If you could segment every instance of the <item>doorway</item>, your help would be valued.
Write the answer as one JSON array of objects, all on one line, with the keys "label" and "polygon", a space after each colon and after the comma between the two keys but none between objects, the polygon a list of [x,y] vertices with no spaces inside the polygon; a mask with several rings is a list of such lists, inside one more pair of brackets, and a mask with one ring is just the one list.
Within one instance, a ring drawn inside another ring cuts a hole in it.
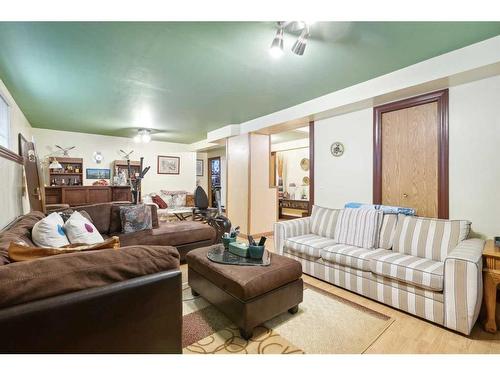
[{"label": "doorway", "polygon": [[220,155],[216,157],[208,158],[208,185],[209,207],[216,207],[218,196],[220,200],[221,188],[221,177],[222,171],[221,160]]},{"label": "doorway", "polygon": [[419,216],[448,218],[448,90],[439,91],[392,103],[374,108],[374,163],[373,200],[375,204],[381,204],[414,208]]},{"label": "doorway", "polygon": [[313,154],[312,143],[314,127],[314,123],[312,121],[308,126],[304,126],[293,130],[272,134],[271,139],[270,170],[269,174],[270,186],[276,187],[278,196],[278,218],[281,220],[286,220],[309,216],[312,208],[314,198],[313,177]]}]

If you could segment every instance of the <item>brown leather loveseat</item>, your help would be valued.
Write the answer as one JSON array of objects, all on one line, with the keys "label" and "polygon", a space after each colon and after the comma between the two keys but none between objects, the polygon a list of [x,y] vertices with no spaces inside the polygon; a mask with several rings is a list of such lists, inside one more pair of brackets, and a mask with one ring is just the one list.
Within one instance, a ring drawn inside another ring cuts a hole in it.
[{"label": "brown leather loveseat", "polygon": [[[110,249],[78,252],[13,263],[8,256],[8,248],[11,241],[21,241],[31,245],[31,229],[36,222],[45,216],[42,212],[33,212],[23,216],[0,233],[0,353],[181,353],[182,339],[182,284],[179,253],[174,246],[166,246],[168,241],[159,241],[154,228],[150,237],[152,244],[142,244],[138,239],[147,237],[121,236],[122,246],[119,250]],[[104,233],[112,234],[116,221],[105,215],[113,213],[111,205],[86,207],[97,228]],[[174,236],[170,244],[184,242]]]}]

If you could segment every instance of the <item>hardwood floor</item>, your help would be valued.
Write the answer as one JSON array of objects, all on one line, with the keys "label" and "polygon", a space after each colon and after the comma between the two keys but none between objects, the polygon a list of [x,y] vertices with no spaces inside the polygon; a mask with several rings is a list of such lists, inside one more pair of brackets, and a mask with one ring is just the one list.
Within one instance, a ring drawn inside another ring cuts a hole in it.
[{"label": "hardwood floor", "polygon": [[[372,344],[365,352],[369,354],[397,354],[401,353],[410,354],[439,354],[443,353],[458,354],[500,354],[500,334],[491,335],[484,332],[478,320],[470,338],[465,336],[392,308],[351,292],[303,274],[304,281],[314,286],[352,301],[394,318],[394,323],[387,328]],[[266,245],[270,251],[274,251],[273,238],[268,238]],[[187,279],[187,265],[182,265],[183,278]]]}]

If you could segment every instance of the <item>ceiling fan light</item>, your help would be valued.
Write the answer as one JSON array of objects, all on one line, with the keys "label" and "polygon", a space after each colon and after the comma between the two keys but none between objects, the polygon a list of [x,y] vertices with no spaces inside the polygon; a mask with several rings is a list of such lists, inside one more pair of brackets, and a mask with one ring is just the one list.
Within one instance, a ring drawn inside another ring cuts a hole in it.
[{"label": "ceiling fan light", "polygon": [[143,143],[149,143],[151,140],[151,136],[149,132],[147,131],[142,134],[141,139]]},{"label": "ceiling fan light", "polygon": [[271,56],[276,57],[280,57],[283,53],[283,48],[284,50],[283,42],[284,32],[283,28],[279,28],[276,33],[276,35],[272,42],[272,43],[270,47],[270,52]]},{"label": "ceiling fan light", "polygon": [[141,141],[141,136],[142,135],[139,134],[135,135],[133,139],[135,143],[140,143]]}]

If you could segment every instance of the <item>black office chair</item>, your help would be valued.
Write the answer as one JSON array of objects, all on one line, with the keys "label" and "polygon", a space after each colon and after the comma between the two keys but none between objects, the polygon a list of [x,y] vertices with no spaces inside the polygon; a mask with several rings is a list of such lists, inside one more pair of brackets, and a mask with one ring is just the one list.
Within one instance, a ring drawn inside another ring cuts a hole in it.
[{"label": "black office chair", "polygon": [[217,204],[217,208],[212,208],[208,207],[209,203],[207,194],[201,186],[198,186],[194,193],[194,202],[195,206],[193,209],[193,220],[206,222],[217,231],[217,242],[221,242],[222,237],[225,232],[229,233],[231,228],[231,223],[229,219],[222,214],[220,198],[220,192],[217,192],[216,196]]}]

